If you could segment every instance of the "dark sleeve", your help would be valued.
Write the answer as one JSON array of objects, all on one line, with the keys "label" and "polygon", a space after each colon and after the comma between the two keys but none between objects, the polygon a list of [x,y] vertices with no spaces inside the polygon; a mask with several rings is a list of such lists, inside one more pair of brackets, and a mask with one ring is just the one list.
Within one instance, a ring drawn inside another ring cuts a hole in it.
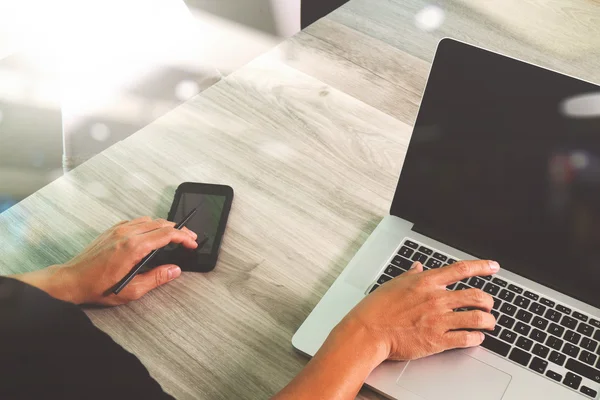
[{"label": "dark sleeve", "polygon": [[161,388],[138,359],[115,342],[106,334],[95,327],[86,315],[78,306],[55,299],[39,289],[13,279],[0,277],[0,399],[172,399]]}]

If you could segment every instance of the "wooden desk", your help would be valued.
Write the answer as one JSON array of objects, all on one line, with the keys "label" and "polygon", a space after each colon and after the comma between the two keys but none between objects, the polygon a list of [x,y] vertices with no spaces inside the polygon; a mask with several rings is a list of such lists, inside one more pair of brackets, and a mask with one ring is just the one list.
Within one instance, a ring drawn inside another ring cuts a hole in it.
[{"label": "wooden desk", "polygon": [[[209,274],[184,273],[180,279],[129,305],[116,308],[87,310],[94,323],[139,357],[168,392],[182,399],[265,399],[285,385],[307,362],[291,348],[290,338],[388,209],[437,41],[444,36],[451,36],[597,82],[600,78],[600,53],[590,51],[590,42],[600,37],[599,8],[593,1],[574,0],[551,3],[529,0],[522,8],[553,14],[562,22],[555,26],[530,25],[521,13],[512,25],[489,9],[485,12],[469,8],[477,0],[445,1],[446,23],[435,33],[420,32],[412,18],[426,3],[419,0],[355,0],[127,139],[115,145],[0,216],[0,272],[6,274],[32,270],[63,261],[76,254],[99,233],[120,220],[143,215],[166,216],[176,186],[183,181],[218,182],[234,186],[236,195],[218,266]],[[361,398],[378,397],[365,388]],[[538,38],[551,37],[551,41],[529,39],[538,32]]]}]

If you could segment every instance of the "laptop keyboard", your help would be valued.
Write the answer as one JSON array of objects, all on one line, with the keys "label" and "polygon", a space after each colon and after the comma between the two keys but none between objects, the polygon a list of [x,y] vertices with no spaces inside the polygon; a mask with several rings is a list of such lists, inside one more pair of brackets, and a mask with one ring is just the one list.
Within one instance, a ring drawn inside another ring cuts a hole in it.
[{"label": "laptop keyboard", "polygon": [[[472,288],[478,288],[493,296],[494,302],[492,313],[497,321],[494,331],[484,331],[486,337],[481,346],[519,365],[591,398],[596,398],[600,387],[600,321],[542,296],[536,292],[515,284],[497,276],[485,276],[466,279],[449,286],[447,290],[462,290]],[[437,268],[455,263],[458,259],[412,240],[406,239],[389,261],[374,285],[369,289],[370,294],[382,284],[400,275],[409,269],[415,261],[422,262],[424,270]]]}]

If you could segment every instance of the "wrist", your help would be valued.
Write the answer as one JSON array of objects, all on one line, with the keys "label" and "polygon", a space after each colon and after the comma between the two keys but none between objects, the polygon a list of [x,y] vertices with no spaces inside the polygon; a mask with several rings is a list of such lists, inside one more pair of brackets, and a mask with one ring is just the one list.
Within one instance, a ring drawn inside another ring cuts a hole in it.
[{"label": "wrist", "polygon": [[362,323],[352,318],[345,318],[332,330],[332,336],[338,338],[341,343],[345,343],[357,353],[359,357],[367,363],[371,365],[373,369],[384,361],[388,359],[390,352],[389,346],[383,341],[376,337],[371,330]]}]

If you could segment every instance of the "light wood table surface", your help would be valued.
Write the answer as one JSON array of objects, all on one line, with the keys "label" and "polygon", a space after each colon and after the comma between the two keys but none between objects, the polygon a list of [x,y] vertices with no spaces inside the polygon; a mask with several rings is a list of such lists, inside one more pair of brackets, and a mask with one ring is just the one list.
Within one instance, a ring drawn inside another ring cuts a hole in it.
[{"label": "light wood table surface", "polygon": [[[0,274],[29,271],[68,260],[101,232],[118,221],[142,215],[166,217],[176,186],[185,181],[228,183],[237,191],[218,264],[214,272],[205,274],[185,273],[176,281],[125,307],[85,310],[95,324],[140,358],[166,391],[181,399],[262,399],[274,394],[298,373],[308,360],[294,351],[290,343],[293,334],[389,208],[435,48],[440,37],[449,36],[600,83],[600,8],[594,0],[549,0],[505,1],[456,0],[440,3],[446,19],[435,32],[424,32],[415,26],[415,15],[429,3],[419,0],[354,0],[129,138],[118,143],[0,216]],[[378,398],[364,388],[359,398]]]}]

